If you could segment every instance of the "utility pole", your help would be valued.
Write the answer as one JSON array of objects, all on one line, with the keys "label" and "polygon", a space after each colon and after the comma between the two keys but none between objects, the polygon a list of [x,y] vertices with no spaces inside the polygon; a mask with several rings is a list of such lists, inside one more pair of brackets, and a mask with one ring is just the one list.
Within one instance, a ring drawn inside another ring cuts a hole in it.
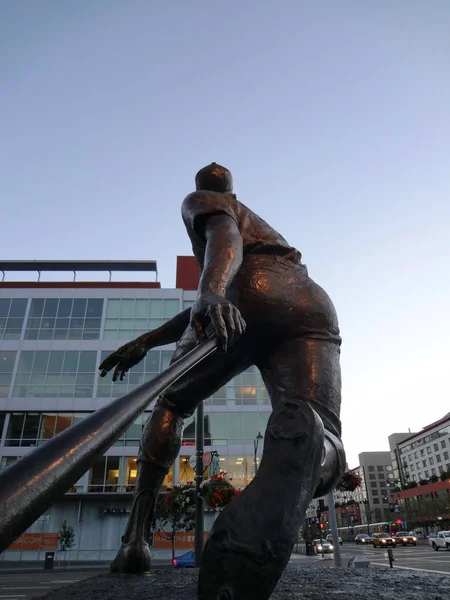
[{"label": "utility pole", "polygon": [[203,480],[203,465],[204,443],[204,411],[203,402],[199,403],[196,413],[196,461],[195,480],[196,494],[195,517],[195,566],[199,567],[203,549],[204,537],[204,503],[201,494],[201,490],[200,486]]},{"label": "utility pole", "polygon": [[327,496],[328,509],[330,525],[334,550],[334,562],[336,567],[342,566],[342,561],[340,549],[338,529],[337,530],[336,513],[334,503],[334,494],[332,490]]}]

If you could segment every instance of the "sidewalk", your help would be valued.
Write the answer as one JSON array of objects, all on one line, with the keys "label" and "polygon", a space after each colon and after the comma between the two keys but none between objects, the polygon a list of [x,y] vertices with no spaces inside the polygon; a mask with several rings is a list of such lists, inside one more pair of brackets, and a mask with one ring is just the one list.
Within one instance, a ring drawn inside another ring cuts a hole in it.
[{"label": "sidewalk", "polygon": [[[34,573],[44,571],[44,561],[0,561],[0,574],[17,573]],[[67,571],[75,572],[88,570],[102,572],[109,570],[110,561],[98,561],[94,562],[80,561],[74,561],[67,565],[58,566],[58,561],[55,561],[53,570],[58,572]],[[152,564],[153,568],[170,567],[171,565],[170,559],[153,559]]]}]

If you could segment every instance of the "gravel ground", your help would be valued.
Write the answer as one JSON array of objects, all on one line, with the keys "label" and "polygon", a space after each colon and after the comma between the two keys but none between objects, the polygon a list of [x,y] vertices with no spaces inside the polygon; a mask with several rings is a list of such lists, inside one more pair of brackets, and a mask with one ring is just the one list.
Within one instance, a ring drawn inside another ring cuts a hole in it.
[{"label": "gravel ground", "polygon": [[[354,600],[450,600],[450,576],[423,572],[372,567],[364,569],[304,566],[289,565],[270,600],[346,600],[350,598]],[[91,578],[54,591],[42,597],[48,600],[152,600],[196,600],[197,569],[172,570],[168,569],[155,570],[148,576],[123,576],[106,574]]]}]

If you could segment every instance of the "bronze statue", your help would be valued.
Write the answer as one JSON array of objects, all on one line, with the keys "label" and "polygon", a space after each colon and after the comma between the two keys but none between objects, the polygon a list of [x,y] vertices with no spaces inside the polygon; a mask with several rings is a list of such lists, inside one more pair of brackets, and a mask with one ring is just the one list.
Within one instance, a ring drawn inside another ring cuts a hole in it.
[{"label": "bronze statue", "polygon": [[273,411],[268,423],[260,468],[252,482],[216,519],[202,555],[199,580],[200,600],[269,598],[288,561],[308,504],[312,498],[324,495],[335,486],[345,466],[340,424],[341,382],[339,357],[341,341],[336,313],[330,298],[309,276],[299,251],[289,245],[282,236],[235,197],[230,171],[215,162],[197,172],[196,191],[188,195],[182,204],[182,216],[201,270],[197,300],[192,308],[181,313],[165,325],[121,347],[100,365],[102,377],[114,368],[113,380],[122,379],[128,370],[143,359],[150,348],[178,341],[172,361],[176,360],[202,341],[209,326],[217,336],[221,352],[212,354],[173,385],[159,398],[142,435],[133,505],[121,548],[111,566],[113,573],[141,573],[150,569],[150,552],[147,541],[154,508],[163,480],[180,449],[184,419],[193,414],[198,404],[248,367],[254,364],[260,370],[271,400]]}]

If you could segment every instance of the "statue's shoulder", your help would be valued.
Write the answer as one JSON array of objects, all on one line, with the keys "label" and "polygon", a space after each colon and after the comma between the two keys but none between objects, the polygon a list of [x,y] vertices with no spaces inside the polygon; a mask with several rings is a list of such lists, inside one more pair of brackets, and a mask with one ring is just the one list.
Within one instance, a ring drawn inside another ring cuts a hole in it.
[{"label": "statue's shoulder", "polygon": [[222,211],[226,208],[233,207],[236,201],[229,195],[212,191],[202,190],[195,191],[187,195],[183,201],[182,206],[182,213],[185,214],[199,211],[203,212],[206,210],[218,210]]}]

